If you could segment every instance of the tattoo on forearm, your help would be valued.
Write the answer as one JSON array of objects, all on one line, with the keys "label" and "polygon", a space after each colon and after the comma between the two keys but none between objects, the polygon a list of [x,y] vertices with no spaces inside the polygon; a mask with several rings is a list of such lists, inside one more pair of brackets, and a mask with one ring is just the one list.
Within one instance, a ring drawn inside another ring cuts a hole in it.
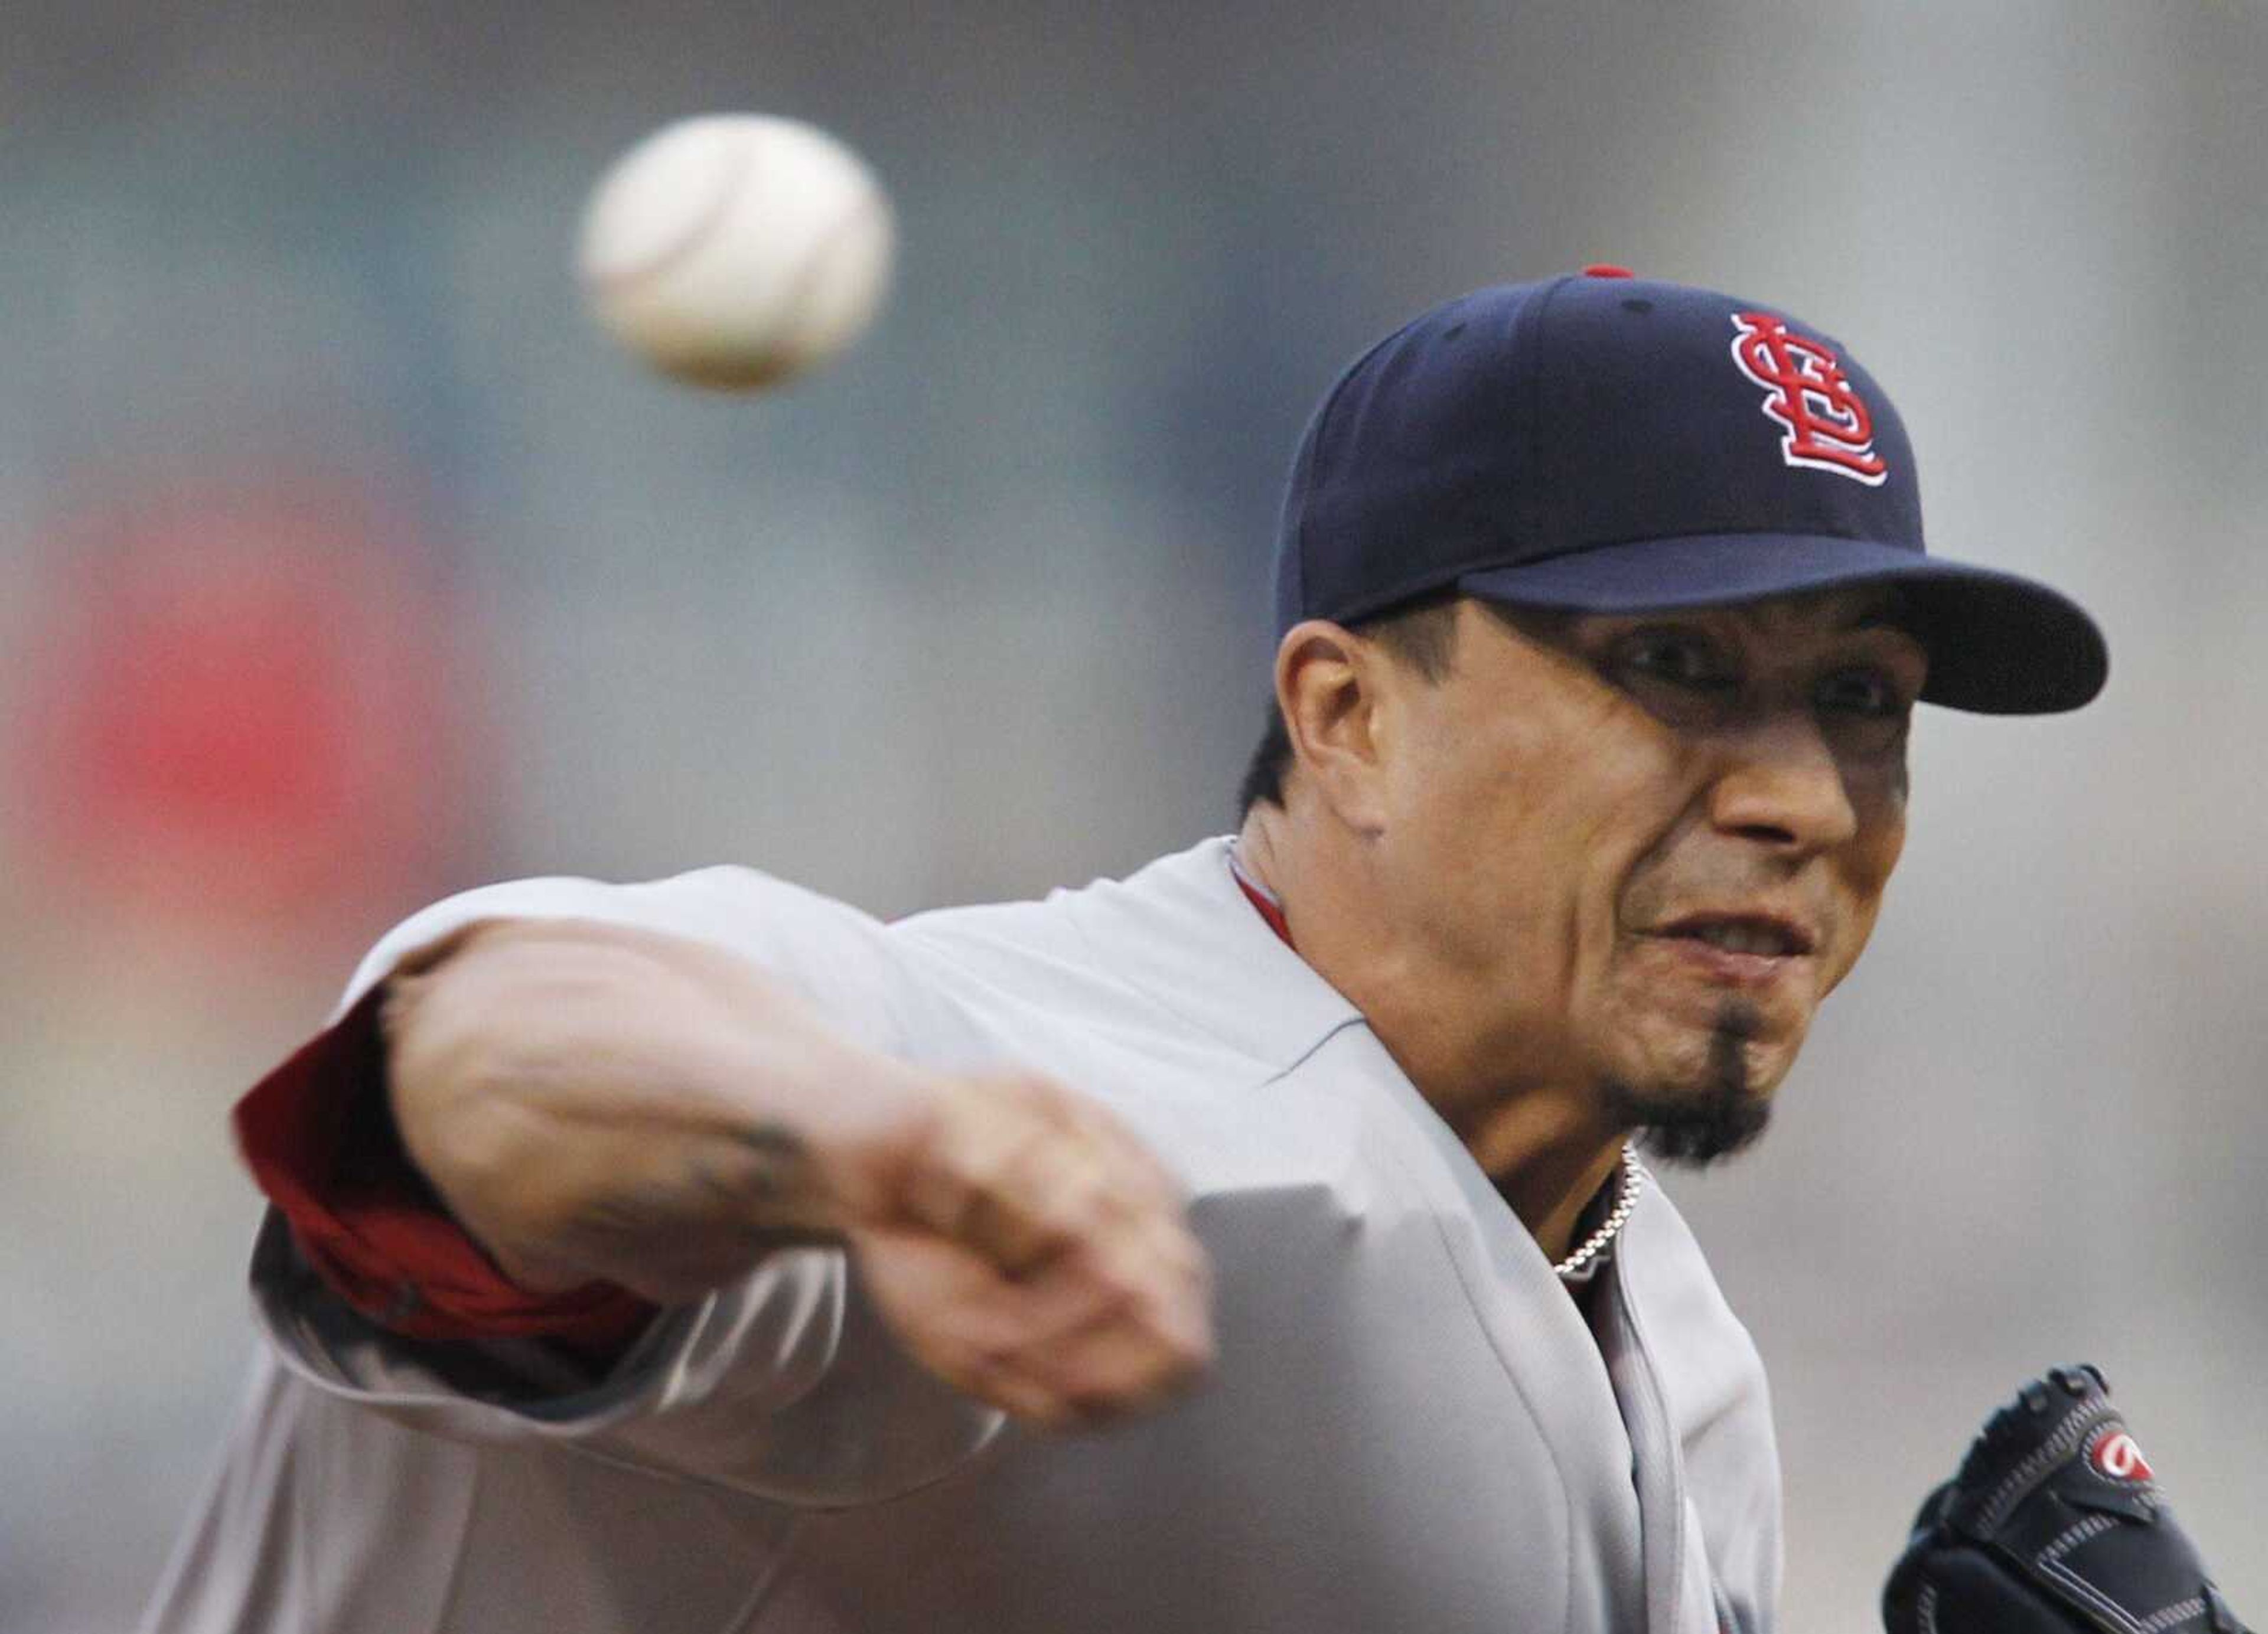
[{"label": "tattoo on forearm", "polygon": [[732,1233],[754,1249],[823,1238],[814,1223],[820,1206],[817,1180],[806,1144],[791,1130],[765,1123],[732,1130],[729,1145],[704,1145],[684,1159],[674,1179],[629,1179],[606,1195],[586,1200],[576,1211],[568,1229],[577,1240],[593,1245],[637,1241],[684,1229],[690,1217],[708,1216],[717,1230]]},{"label": "tattoo on forearm", "polygon": [[688,1185],[723,1203],[753,1207],[768,1213],[776,1210],[793,1218],[808,1212],[814,1202],[814,1177],[806,1145],[794,1133],[774,1124],[744,1126],[732,1131],[733,1147],[728,1151],[703,1147],[688,1159]]},{"label": "tattoo on forearm", "polygon": [[735,1140],[753,1151],[799,1163],[807,1160],[808,1150],[802,1137],[784,1125],[761,1122],[741,1126],[733,1131]]}]

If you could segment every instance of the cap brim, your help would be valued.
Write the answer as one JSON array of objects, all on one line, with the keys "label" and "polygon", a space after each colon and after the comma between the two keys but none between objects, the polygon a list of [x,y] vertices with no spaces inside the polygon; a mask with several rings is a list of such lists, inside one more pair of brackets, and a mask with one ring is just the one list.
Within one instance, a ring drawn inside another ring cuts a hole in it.
[{"label": "cap brim", "polygon": [[1931,653],[1925,702],[1992,715],[2044,713],[2076,709],[2097,696],[2108,674],[2107,648],[2095,621],[2072,600],[2038,582],[1869,541],[1820,535],[1771,534],[1690,536],[1601,547],[1512,566],[1471,571],[1456,581],[1464,593],[1511,605],[1602,614],[1626,614],[1720,606],[1807,592],[1878,584],[1899,586],[1904,619]]}]

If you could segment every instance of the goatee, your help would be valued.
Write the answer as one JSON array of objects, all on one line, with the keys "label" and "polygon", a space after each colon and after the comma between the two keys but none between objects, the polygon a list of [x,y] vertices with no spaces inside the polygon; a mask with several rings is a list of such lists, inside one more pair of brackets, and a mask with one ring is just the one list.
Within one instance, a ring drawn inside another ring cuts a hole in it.
[{"label": "goatee", "polygon": [[1753,1087],[1746,1056],[1746,1044],[1762,1030],[1762,1017],[1752,1005],[1732,1000],[1719,1012],[1711,1035],[1707,1081],[1698,1088],[1640,1089],[1611,1080],[1603,1090],[1608,1110],[1622,1121],[1639,1127],[1645,1149],[1665,1162],[1695,1167],[1705,1167],[1747,1148],[1761,1135],[1771,1119],[1771,1099]]}]

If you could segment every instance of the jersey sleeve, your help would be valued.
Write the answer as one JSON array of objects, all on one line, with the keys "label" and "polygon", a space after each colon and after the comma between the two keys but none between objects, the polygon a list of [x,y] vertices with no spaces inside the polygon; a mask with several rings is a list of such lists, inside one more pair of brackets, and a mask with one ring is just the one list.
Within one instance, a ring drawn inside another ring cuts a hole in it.
[{"label": "jersey sleeve", "polygon": [[539,1336],[594,1358],[618,1354],[655,1315],[657,1307],[619,1287],[598,1280],[563,1292],[536,1293],[516,1285],[455,1219],[403,1149],[388,1100],[379,985],[367,992],[332,1025],[266,1077],[237,1104],[232,1119],[241,1155],[256,1181],[286,1222],[297,1248],[333,1292],[360,1313],[394,1331],[425,1340]]},{"label": "jersey sleeve", "polygon": [[[694,1304],[655,1312],[600,1284],[569,1297],[586,1306],[563,1329],[554,1302],[519,1294],[426,1197],[404,1196],[392,1229],[436,1233],[419,1248],[419,1263],[449,1280],[444,1304],[497,1300],[476,1338],[459,1324],[416,1321],[417,1303],[434,1291],[357,1284],[371,1262],[303,1224],[330,1206],[271,1208],[253,1255],[255,1314],[281,1363],[313,1387],[423,1431],[474,1441],[544,1440],[784,1502],[835,1507],[893,1497],[943,1476],[998,1433],[1002,1416],[950,1390],[905,1358],[862,1297],[853,1265],[839,1248],[804,1248],[775,1253],[740,1282]],[[967,1045],[955,1012],[905,971],[880,924],[847,907],[747,869],[713,869],[650,884],[617,886],[571,879],[532,880],[466,893],[416,914],[382,939],[357,970],[314,1052],[360,1048],[388,975],[473,925],[499,920],[585,920],[686,937],[751,960],[851,1037],[890,1053],[950,1066]],[[362,1074],[378,1069],[368,1054],[326,1062],[328,1093],[351,1098]],[[280,1115],[316,1122],[353,1115],[302,1094]],[[613,1346],[562,1346],[557,1335],[593,1336],[611,1319],[619,1324]],[[368,1234],[368,1196],[355,1228]],[[402,1182],[379,1162],[381,1185]]]}]

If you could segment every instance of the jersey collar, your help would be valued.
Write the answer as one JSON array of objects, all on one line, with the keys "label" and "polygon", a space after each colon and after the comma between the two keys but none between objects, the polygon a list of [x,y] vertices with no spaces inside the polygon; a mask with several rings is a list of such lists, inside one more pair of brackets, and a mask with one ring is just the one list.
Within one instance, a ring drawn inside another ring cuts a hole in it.
[{"label": "jersey collar", "polygon": [[1267,887],[1256,880],[1243,864],[1233,838],[1229,841],[1228,861],[1233,877],[1248,902],[1283,943],[1296,951],[1296,947],[1280,898]]}]

